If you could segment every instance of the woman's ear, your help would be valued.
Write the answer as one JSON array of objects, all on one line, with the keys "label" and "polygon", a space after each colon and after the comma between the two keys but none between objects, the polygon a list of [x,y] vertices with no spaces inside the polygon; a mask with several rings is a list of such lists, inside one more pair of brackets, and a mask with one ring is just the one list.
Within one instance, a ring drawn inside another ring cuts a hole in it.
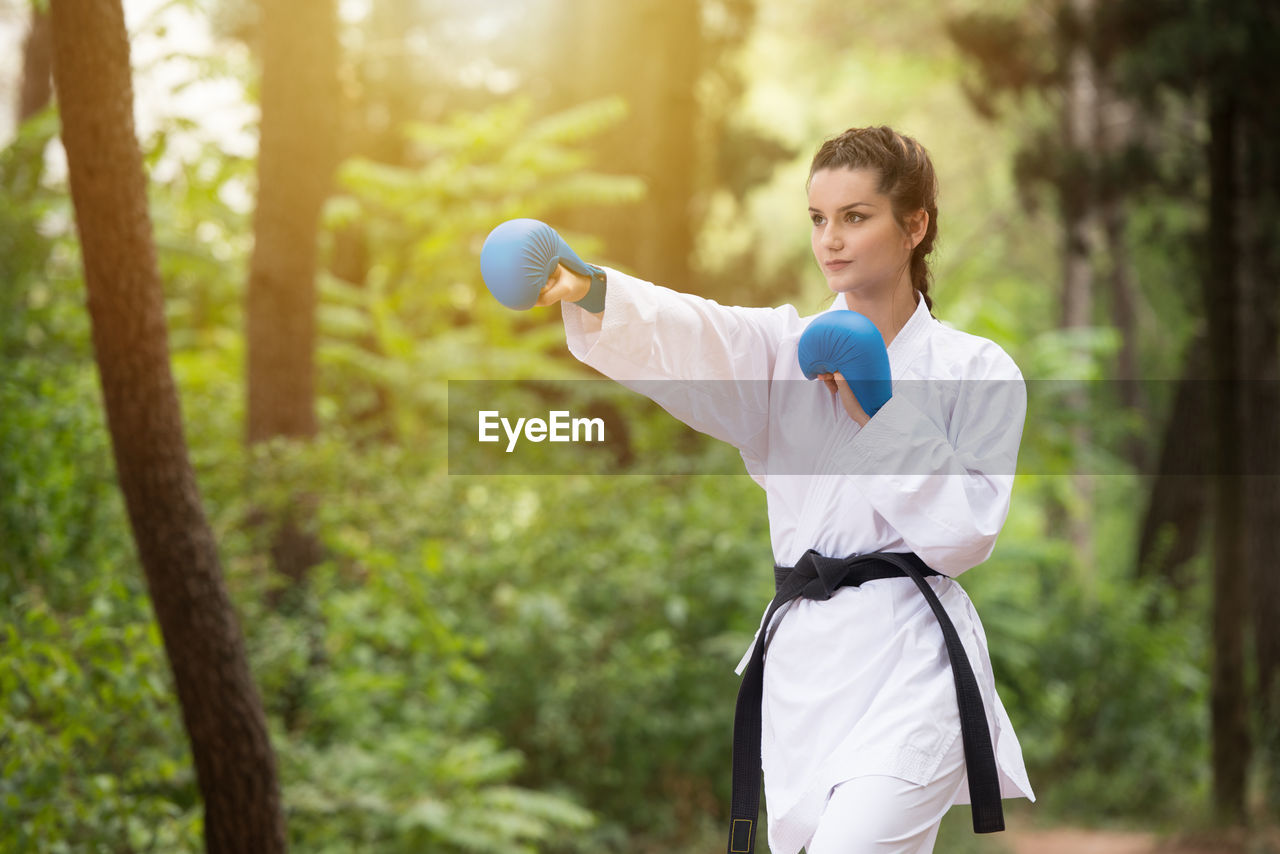
[{"label": "woman's ear", "polygon": [[906,223],[907,227],[907,232],[910,242],[910,249],[913,250],[923,239],[927,231],[929,216],[928,212],[922,208],[917,210],[909,216]]}]

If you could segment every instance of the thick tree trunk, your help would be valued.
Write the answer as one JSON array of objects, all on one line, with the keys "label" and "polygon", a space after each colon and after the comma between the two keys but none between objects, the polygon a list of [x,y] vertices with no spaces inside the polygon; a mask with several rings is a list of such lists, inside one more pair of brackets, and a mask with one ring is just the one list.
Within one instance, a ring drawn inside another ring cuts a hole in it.
[{"label": "thick tree trunk", "polygon": [[337,50],[333,0],[262,0],[262,41],[261,125],[255,234],[247,296],[248,356],[248,440],[253,442],[278,436],[307,438],[316,434],[315,378],[317,231],[319,210],[328,193],[336,156],[335,90]]},{"label": "thick tree trunk", "polygon": [[1260,727],[1258,743],[1265,815],[1280,816],[1280,569],[1277,565],[1276,531],[1280,530],[1280,486],[1280,462],[1277,458],[1275,431],[1280,423],[1280,401],[1276,401],[1277,387],[1273,380],[1261,386],[1266,399],[1258,401],[1258,409],[1250,418],[1254,430],[1267,432],[1271,448],[1264,456],[1255,457],[1255,464],[1265,473],[1247,477],[1248,488],[1246,500],[1250,509],[1248,559],[1252,569],[1251,596]]},{"label": "thick tree trunk", "polygon": [[285,834],[274,761],[261,702],[251,678],[240,630],[222,581],[214,539],[205,518],[186,447],[176,391],[170,370],[162,292],[148,215],[142,159],[134,131],[128,43],[120,0],[52,0],[54,67],[72,193],[83,256],[94,345],[120,484],[172,671],[205,805],[205,837],[209,852],[276,852],[285,850]]},{"label": "thick tree trunk", "polygon": [[[317,291],[318,214],[329,191],[338,151],[335,95],[337,88],[337,39],[334,0],[262,0],[262,46],[261,123],[255,234],[247,294],[248,374],[247,439],[252,443],[279,437],[311,439],[317,431],[315,366]],[[323,557],[321,547],[308,528],[315,497],[299,495],[286,519],[270,519],[273,563],[278,572],[295,582]]]},{"label": "thick tree trunk", "polygon": [[1214,550],[1213,559],[1211,710],[1213,791],[1213,808],[1220,822],[1243,823],[1245,816],[1246,783],[1251,751],[1245,676],[1245,618],[1249,610],[1245,512],[1240,475],[1244,468],[1239,361],[1241,296],[1238,281],[1238,243],[1236,164],[1238,108],[1232,93],[1217,91],[1210,94],[1210,141],[1208,149],[1210,185],[1209,216],[1209,262],[1202,288],[1209,325],[1214,395],[1213,417],[1217,447],[1213,497]]},{"label": "thick tree trunk", "polygon": [[[1280,814],[1280,571],[1277,567],[1276,531],[1280,530],[1280,276],[1280,250],[1277,246],[1277,223],[1280,216],[1280,122],[1274,117],[1270,99],[1280,81],[1268,56],[1257,67],[1266,69],[1271,81],[1255,80],[1252,89],[1245,89],[1252,107],[1240,115],[1236,185],[1239,189],[1239,227],[1242,322],[1240,354],[1244,396],[1242,445],[1248,474],[1242,480],[1245,509],[1246,541],[1260,727],[1258,740],[1265,800],[1270,815]],[[1273,38],[1279,24],[1272,22]]]},{"label": "thick tree trunk", "polygon": [[[1214,343],[1215,377],[1218,381],[1221,469],[1215,562],[1215,628],[1214,713],[1214,803],[1222,819],[1244,821],[1251,747],[1246,685],[1256,686],[1257,738],[1266,799],[1273,812],[1280,803],[1280,590],[1276,567],[1275,533],[1280,524],[1280,403],[1276,390],[1280,375],[1280,255],[1275,227],[1280,215],[1280,124],[1273,105],[1280,78],[1272,54],[1280,26],[1272,5],[1250,2],[1214,5],[1219,25],[1234,25],[1245,38],[1219,50],[1221,71],[1209,85],[1209,266],[1203,289]],[[1251,630],[1256,674],[1246,674],[1246,632]]]},{"label": "thick tree trunk", "polygon": [[1245,384],[1249,393],[1245,404],[1246,444],[1249,474],[1241,478],[1246,512],[1246,554],[1253,634],[1254,660],[1257,671],[1256,686],[1259,717],[1258,746],[1265,815],[1280,816],[1280,571],[1276,533],[1280,527],[1280,384],[1277,377],[1274,328],[1276,284],[1280,279],[1273,256],[1271,277],[1259,282],[1270,301],[1270,355],[1255,362],[1261,374]]}]

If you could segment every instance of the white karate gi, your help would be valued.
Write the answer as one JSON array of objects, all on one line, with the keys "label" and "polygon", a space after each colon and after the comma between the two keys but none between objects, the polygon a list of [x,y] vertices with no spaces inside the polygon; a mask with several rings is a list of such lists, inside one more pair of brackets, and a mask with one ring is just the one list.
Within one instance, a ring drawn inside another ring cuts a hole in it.
[{"label": "white karate gi", "polygon": [[[752,477],[766,490],[774,562],[791,567],[808,548],[835,557],[878,551],[914,551],[931,567],[951,578],[987,559],[1006,517],[1026,405],[1020,371],[1004,351],[991,341],[945,327],[931,316],[923,300],[887,348],[895,395],[861,429],[820,381],[805,381],[796,358],[798,339],[808,323],[790,305],[772,309],[727,307],[607,269],[606,308],[598,315],[561,303],[568,345],[574,357],[647,396],[692,427],[737,446]],[[911,579],[892,577],[838,590],[828,601],[798,600],[780,610],[764,664],[762,756],[772,854],[794,854],[810,839],[833,786],[863,775],[890,775],[919,785],[930,783],[959,733],[954,682],[940,630],[926,602]],[[1015,733],[997,694],[981,621],[962,587],[949,577],[928,579],[955,624],[982,690],[1004,796],[1034,798]],[[967,783],[959,788],[954,803],[969,803]],[[831,309],[847,307],[839,296]]]}]

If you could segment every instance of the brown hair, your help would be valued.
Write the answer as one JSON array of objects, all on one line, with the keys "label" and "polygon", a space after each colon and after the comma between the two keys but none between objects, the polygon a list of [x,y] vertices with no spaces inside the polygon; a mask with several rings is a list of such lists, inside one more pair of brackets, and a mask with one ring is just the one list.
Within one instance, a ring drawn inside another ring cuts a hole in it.
[{"label": "brown hair", "polygon": [[880,174],[879,192],[889,197],[898,226],[906,231],[905,218],[923,208],[929,216],[925,235],[912,251],[910,262],[912,287],[920,291],[931,313],[932,301],[928,292],[931,276],[927,258],[932,251],[937,234],[937,199],[938,183],[932,163],[925,148],[913,138],[898,133],[886,126],[849,129],[823,142],[813,158],[806,187],[816,172],[823,169],[842,168],[875,170]]}]

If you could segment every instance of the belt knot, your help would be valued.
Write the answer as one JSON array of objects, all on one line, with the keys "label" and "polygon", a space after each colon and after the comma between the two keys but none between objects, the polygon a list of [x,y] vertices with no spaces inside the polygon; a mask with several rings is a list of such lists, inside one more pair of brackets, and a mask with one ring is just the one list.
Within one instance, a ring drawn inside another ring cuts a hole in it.
[{"label": "belt knot", "polygon": [[822,555],[811,548],[805,552],[793,567],[774,566],[775,593],[780,593],[787,585],[794,585],[792,594],[788,598],[796,597],[819,601],[828,600],[840,588],[846,585],[850,562],[848,558],[833,558]]}]

